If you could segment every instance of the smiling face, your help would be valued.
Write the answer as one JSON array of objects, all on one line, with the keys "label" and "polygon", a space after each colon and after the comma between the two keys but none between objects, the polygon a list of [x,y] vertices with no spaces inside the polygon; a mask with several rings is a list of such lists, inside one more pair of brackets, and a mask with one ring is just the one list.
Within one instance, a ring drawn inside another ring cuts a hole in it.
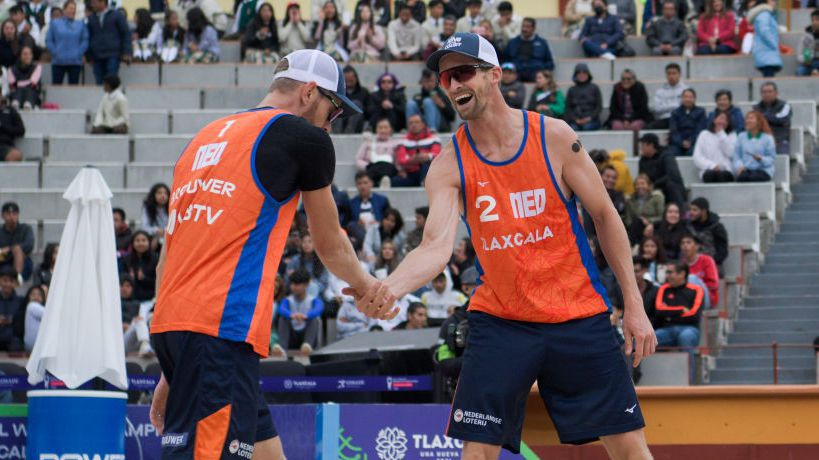
[{"label": "smiling face", "polygon": [[[491,69],[477,69],[474,77],[464,82],[452,78],[450,86],[446,91],[460,117],[464,120],[473,120],[482,116],[486,109],[490,90],[499,92],[498,85],[501,73],[499,68]],[[439,69],[441,73],[460,66],[477,64],[481,61],[456,53],[450,53],[442,58],[439,65]]]},{"label": "smiling face", "polygon": [[150,241],[149,237],[144,234],[138,234],[134,237],[133,244],[133,250],[138,254],[142,254],[146,253],[149,249],[150,245]]},{"label": "smiling face", "polygon": [[649,261],[653,261],[657,258],[658,249],[657,245],[654,240],[648,239],[643,243],[643,247],[641,256]]},{"label": "smiling face", "polygon": [[607,190],[614,190],[617,180],[617,173],[615,169],[611,168],[607,168],[602,171],[601,176],[604,185]]},{"label": "smiling face", "polygon": [[393,132],[390,122],[386,119],[382,119],[377,123],[376,130],[376,134],[378,139],[384,141],[388,140],[392,136]]},{"label": "smiling face", "polygon": [[395,245],[391,242],[386,242],[382,244],[381,252],[381,256],[384,261],[391,261],[395,258],[396,250]]},{"label": "smiling face", "polygon": [[723,111],[727,111],[731,106],[731,100],[727,94],[722,94],[716,98],[716,106],[718,110]]},{"label": "smiling face", "polygon": [[670,204],[667,208],[665,214],[665,219],[667,223],[674,225],[680,222],[680,211],[679,207],[675,204]]}]

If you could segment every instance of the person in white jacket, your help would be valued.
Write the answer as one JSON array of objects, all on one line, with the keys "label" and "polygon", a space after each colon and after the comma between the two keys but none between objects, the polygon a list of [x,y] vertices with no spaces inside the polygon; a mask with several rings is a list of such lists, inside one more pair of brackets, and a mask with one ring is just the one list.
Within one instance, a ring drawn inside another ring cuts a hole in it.
[{"label": "person in white jacket", "polygon": [[285,16],[279,29],[280,49],[280,54],[283,56],[297,50],[308,48],[312,40],[310,30],[307,23],[302,19],[300,7],[298,3],[290,3],[287,8]]},{"label": "person in white jacket", "polygon": [[733,130],[727,114],[723,112],[716,115],[706,130],[701,131],[696,141],[693,157],[694,165],[699,169],[702,180],[707,183],[718,182],[734,182],[734,177],[732,171],[732,161],[737,137]]},{"label": "person in white jacket", "polygon": [[129,115],[128,102],[120,87],[120,79],[115,75],[109,75],[104,78],[103,83],[105,94],[101,100],[94,118],[91,134],[127,134],[129,123]]}]

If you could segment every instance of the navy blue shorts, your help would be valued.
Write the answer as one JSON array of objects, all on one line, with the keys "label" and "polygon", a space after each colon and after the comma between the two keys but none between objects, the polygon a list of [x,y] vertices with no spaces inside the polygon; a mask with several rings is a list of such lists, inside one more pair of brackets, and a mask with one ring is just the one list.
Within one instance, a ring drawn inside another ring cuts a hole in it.
[{"label": "navy blue shorts", "polygon": [[645,425],[627,364],[607,313],[558,324],[535,323],[505,320],[482,312],[468,312],[469,333],[463,363],[447,429],[447,436],[463,440],[501,446],[515,453],[519,452],[527,398],[535,381],[562,443],[581,444],[594,441],[603,436],[633,431]]},{"label": "navy blue shorts", "polygon": [[161,367],[170,387],[166,408],[164,433],[162,439],[162,459],[189,459],[206,460],[251,458],[254,444],[277,436],[268,407],[259,391],[259,357],[248,344],[226,340],[194,332],[175,331],[152,335],[152,341]]}]

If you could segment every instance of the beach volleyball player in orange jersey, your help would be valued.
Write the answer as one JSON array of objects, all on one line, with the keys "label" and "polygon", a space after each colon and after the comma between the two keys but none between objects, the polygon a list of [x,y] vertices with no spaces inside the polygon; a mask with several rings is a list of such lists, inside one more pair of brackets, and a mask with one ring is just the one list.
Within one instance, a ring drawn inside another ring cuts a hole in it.
[{"label": "beach volleyball player in orange jersey", "polygon": [[[158,295],[151,327],[152,339],[163,374],[155,392],[150,417],[162,435],[162,458],[208,460],[244,458],[275,460],[284,458],[282,446],[259,388],[259,359],[268,354],[273,312],[274,282],[297,205],[302,198],[317,253],[326,267],[359,292],[366,292],[381,303],[392,304],[383,286],[361,269],[353,248],[339,226],[337,210],[330,188],[334,176],[335,152],[327,131],[335,118],[361,112],[346,96],[343,72],[331,56],[316,50],[299,50],[284,57],[277,65],[270,90],[257,108],[233,114],[210,123],[195,136],[176,163],[169,208],[169,222],[157,272]],[[382,309],[384,318],[393,318],[398,310]]]},{"label": "beach volleyball player in orange jersey", "polygon": [[[385,281],[392,295],[399,297],[422,286],[445,268],[455,238],[460,210],[477,253],[476,264],[480,277],[468,310],[469,333],[462,368],[448,424],[447,435],[464,441],[463,459],[497,459],[502,448],[518,452],[527,397],[535,381],[562,443],[579,444],[601,439],[612,459],[651,459],[643,432],[644,422],[628,368],[610,322],[610,306],[577,212],[578,199],[593,219],[601,247],[622,288],[625,302],[624,329],[627,353],[634,353],[634,365],[654,352],[657,343],[634,279],[631,252],[625,229],[604,188],[599,173],[573,131],[565,122],[507,106],[498,87],[501,71],[495,51],[485,39],[474,34],[457,33],[427,60],[427,66],[439,74],[440,83],[465,123],[453,136],[452,141],[434,161],[425,182],[430,208],[422,242]],[[376,314],[378,305],[363,308],[364,313]]]}]

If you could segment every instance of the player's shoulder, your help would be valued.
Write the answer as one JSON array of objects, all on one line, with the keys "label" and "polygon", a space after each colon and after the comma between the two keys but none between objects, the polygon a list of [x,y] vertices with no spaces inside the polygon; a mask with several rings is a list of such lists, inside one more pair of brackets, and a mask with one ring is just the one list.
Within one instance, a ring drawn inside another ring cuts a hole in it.
[{"label": "player's shoulder", "polygon": [[564,146],[571,146],[574,148],[575,141],[578,147],[582,148],[582,143],[579,142],[579,138],[576,132],[563,120],[548,117],[544,117],[545,123],[545,140],[550,153],[554,153],[558,154],[565,151]]},{"label": "player's shoulder", "polygon": [[327,142],[331,143],[330,135],[324,130],[314,125],[304,118],[293,114],[284,114],[272,124],[270,128],[275,130],[279,134],[284,137],[310,141],[315,142]]}]

